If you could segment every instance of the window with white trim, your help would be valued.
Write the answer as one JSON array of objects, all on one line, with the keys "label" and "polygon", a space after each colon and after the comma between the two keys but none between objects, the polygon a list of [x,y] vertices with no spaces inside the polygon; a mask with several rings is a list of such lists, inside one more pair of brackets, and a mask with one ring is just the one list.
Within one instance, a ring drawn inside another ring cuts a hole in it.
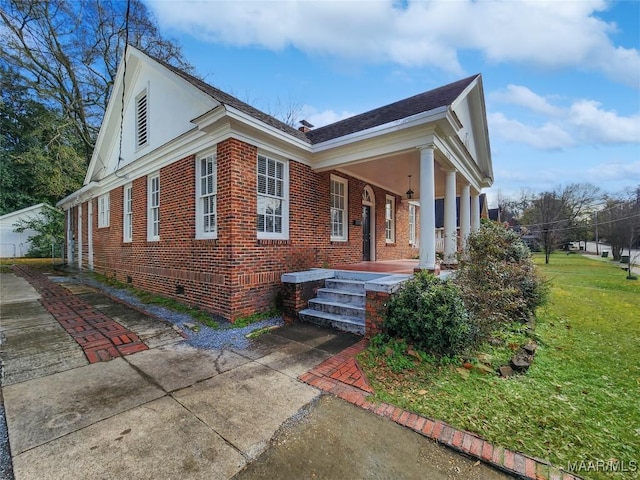
[{"label": "window with white trim", "polygon": [[215,153],[196,160],[196,192],[197,196],[196,213],[196,238],[217,238],[217,162]]},{"label": "window with white trim", "polygon": [[331,223],[331,241],[348,241],[347,217],[348,207],[347,203],[348,195],[348,187],[347,180],[333,175],[331,175],[330,185]]},{"label": "window with white trim", "polygon": [[132,191],[132,184],[128,184],[124,186],[123,199],[123,242],[132,242],[132,232],[133,226],[132,222],[133,218]]},{"label": "window with white trim", "polygon": [[108,227],[110,223],[110,194],[106,193],[98,197],[98,228]]},{"label": "window with white trim", "polygon": [[385,235],[386,243],[395,243],[395,197],[388,195],[386,196],[385,211]]},{"label": "window with white trim", "polygon": [[159,209],[160,205],[160,181],[159,173],[148,176],[148,208],[147,217],[148,225],[147,240],[152,241],[159,240],[160,233],[159,229],[160,223]]},{"label": "window with white trim", "polygon": [[270,158],[263,155],[258,155],[257,162],[257,238],[262,239],[288,239],[288,163]]},{"label": "window with white trim", "polygon": [[136,149],[140,149],[148,144],[149,137],[148,118],[148,98],[147,91],[146,89],[136,97],[135,103],[136,113],[135,111],[136,141]]},{"label": "window with white trim", "polygon": [[416,205],[411,203],[410,202],[409,206],[409,244],[414,247],[417,246],[416,235]]}]

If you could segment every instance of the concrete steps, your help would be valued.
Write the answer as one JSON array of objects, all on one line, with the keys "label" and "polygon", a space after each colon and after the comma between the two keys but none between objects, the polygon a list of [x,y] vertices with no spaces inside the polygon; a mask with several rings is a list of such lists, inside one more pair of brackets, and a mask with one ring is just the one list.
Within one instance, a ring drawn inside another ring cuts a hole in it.
[{"label": "concrete steps", "polygon": [[299,313],[301,318],[305,321],[323,326],[361,335],[365,334],[365,309],[366,297],[364,284],[369,278],[360,278],[356,275],[342,273],[334,278],[326,279],[324,288],[318,289],[316,298],[309,301],[308,308]]}]

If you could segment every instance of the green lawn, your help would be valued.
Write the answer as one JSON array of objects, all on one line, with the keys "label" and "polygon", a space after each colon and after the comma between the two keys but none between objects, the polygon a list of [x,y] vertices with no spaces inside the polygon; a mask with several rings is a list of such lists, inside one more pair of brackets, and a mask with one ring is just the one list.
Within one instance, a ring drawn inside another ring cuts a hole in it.
[{"label": "green lawn", "polygon": [[[365,352],[360,359],[376,391],[377,398],[479,434],[496,444],[549,460],[557,466],[567,468],[568,463],[615,459],[640,466],[640,281],[625,280],[625,271],[608,263],[576,255],[552,255],[549,265],[544,265],[542,256],[534,258],[539,270],[551,283],[550,299],[546,306],[539,310],[535,334],[539,347],[534,363],[526,375],[506,379],[451,367],[435,367],[431,364],[416,362],[416,367],[394,374],[378,355]],[[616,473],[579,472],[586,478],[640,478],[639,472]],[[495,350],[484,349],[495,355]]]}]

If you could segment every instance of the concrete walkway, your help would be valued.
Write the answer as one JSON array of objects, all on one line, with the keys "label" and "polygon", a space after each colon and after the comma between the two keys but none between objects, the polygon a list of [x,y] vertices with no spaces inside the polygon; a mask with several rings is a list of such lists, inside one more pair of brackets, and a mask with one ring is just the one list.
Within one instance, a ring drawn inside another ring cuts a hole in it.
[{"label": "concrete walkway", "polygon": [[[43,307],[41,296],[26,280],[12,274],[0,274],[0,354],[3,364],[2,390],[15,479],[202,479],[231,478],[239,473],[244,478],[335,478],[335,472],[346,472],[339,478],[417,478],[496,479],[508,477],[476,461],[459,455],[401,426],[332,397],[319,401],[322,392],[297,378],[360,340],[356,337],[303,324],[288,326],[260,336],[246,349],[198,349],[188,346],[181,335],[165,323],[89,289],[81,296],[82,286],[68,300],[91,299],[90,306],[102,312],[119,312],[110,318],[135,334],[148,349],[93,363],[80,343]],[[313,465],[299,461],[296,468],[287,470],[277,459],[293,465],[287,454],[304,455]],[[282,453],[283,440],[288,447]]]},{"label": "concrete walkway", "polygon": [[[248,352],[198,350],[185,345],[181,336],[173,331],[173,340],[161,346],[109,361],[90,364],[81,347],[40,304],[38,293],[22,278],[3,273],[1,297],[2,356],[5,374],[2,386],[15,479],[71,479],[102,478],[135,479],[142,478],[165,479],[230,478],[264,450],[280,425],[319,396],[319,391],[296,380],[297,376],[336,352],[274,337]],[[285,349],[298,353],[286,366],[280,365]],[[171,327],[152,319],[161,332]],[[316,341],[326,333],[317,331]]]}]

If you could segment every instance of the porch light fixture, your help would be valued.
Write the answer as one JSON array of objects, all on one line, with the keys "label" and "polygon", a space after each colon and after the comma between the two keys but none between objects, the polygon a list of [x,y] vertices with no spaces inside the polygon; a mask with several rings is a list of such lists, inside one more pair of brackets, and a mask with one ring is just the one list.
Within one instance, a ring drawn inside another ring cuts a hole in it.
[{"label": "porch light fixture", "polygon": [[413,198],[414,192],[411,187],[411,179],[412,175],[408,175],[409,183],[409,188],[407,192],[406,191],[406,196],[409,200]]}]

